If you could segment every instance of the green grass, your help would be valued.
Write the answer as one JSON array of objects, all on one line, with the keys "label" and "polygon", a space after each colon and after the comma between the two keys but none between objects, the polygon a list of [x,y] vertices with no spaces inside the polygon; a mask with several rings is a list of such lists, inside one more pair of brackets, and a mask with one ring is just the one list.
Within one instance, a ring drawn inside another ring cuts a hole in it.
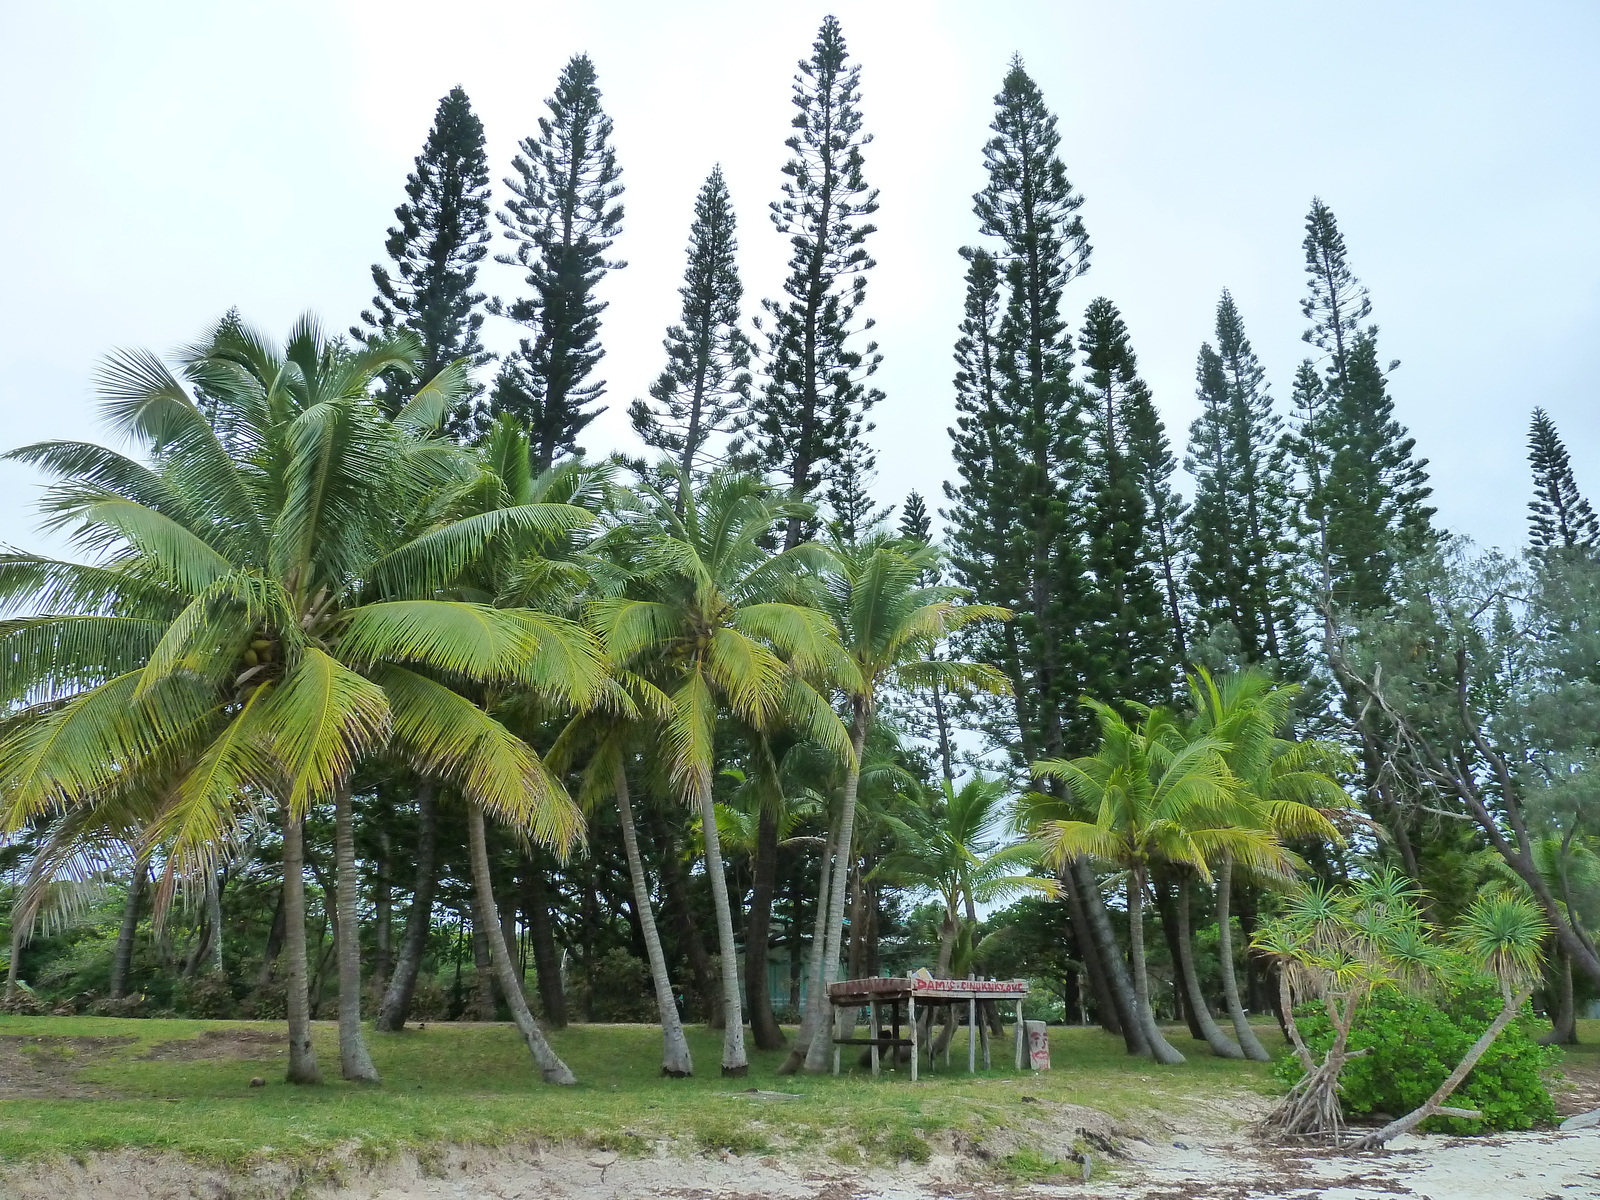
[{"label": "green grass", "polygon": [[[849,1161],[926,1160],[931,1138],[957,1130],[980,1142],[987,1129],[1022,1128],[1046,1114],[1040,1103],[1067,1102],[1096,1108],[1122,1119],[1152,1108],[1174,1111],[1243,1088],[1272,1091],[1265,1067],[1192,1054],[1187,1066],[1167,1069],[1124,1054],[1120,1040],[1089,1029],[1051,1029],[1054,1070],[1037,1075],[1011,1071],[1008,1041],[995,1049],[1003,1068],[966,1075],[964,1033],[953,1047],[952,1064],[913,1086],[903,1071],[874,1080],[863,1068],[839,1077],[777,1077],[783,1054],[754,1053],[748,1078],[728,1081],[719,1077],[720,1035],[697,1028],[689,1030],[698,1076],[682,1081],[659,1077],[660,1031],[647,1026],[575,1026],[551,1035],[552,1043],[581,1079],[574,1089],[541,1084],[513,1027],[438,1024],[397,1035],[369,1035],[369,1045],[384,1080],[378,1088],[331,1081],[319,1087],[293,1087],[282,1082],[284,1059],[265,1046],[252,1058],[149,1058],[152,1047],[195,1039],[206,1030],[283,1030],[273,1023],[0,1016],[0,1036],[133,1038],[129,1045],[84,1047],[69,1058],[43,1045],[56,1076],[97,1094],[85,1098],[0,1100],[0,1158],[11,1160],[127,1148],[160,1150],[236,1167],[278,1158],[310,1162],[334,1151],[370,1159],[447,1143],[571,1142],[629,1153],[670,1138],[688,1150],[747,1153],[807,1149]],[[319,1023],[314,1036],[325,1077],[338,1075],[335,1029]],[[748,1087],[799,1094],[793,1099],[762,1099],[738,1094]],[[249,1088],[253,1075],[266,1079],[265,1087]]]}]

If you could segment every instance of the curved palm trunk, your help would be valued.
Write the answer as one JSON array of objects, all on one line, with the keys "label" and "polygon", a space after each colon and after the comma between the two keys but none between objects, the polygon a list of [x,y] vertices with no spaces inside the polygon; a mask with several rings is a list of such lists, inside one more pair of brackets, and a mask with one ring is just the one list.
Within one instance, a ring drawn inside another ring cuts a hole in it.
[{"label": "curved palm trunk", "polygon": [[1093,995],[1098,1019],[1102,1027],[1114,1036],[1123,1037],[1129,1054],[1141,1052],[1135,1044],[1134,1034],[1138,1031],[1130,1019],[1125,1022],[1121,1008],[1115,1001],[1105,965],[1102,961],[1099,941],[1093,934],[1076,873],[1068,865],[1057,873],[1065,889],[1070,912],[1070,929],[1079,961],[1083,964],[1082,977]]},{"label": "curved palm trunk", "polygon": [[475,924],[488,945],[491,966],[518,1029],[526,1041],[531,1055],[545,1082],[566,1085],[576,1084],[576,1077],[550,1047],[529,1010],[520,980],[511,963],[510,956],[501,931],[501,924],[494,896],[488,858],[483,809],[475,804],[469,805],[467,817],[470,856],[474,887]]},{"label": "curved palm trunk", "polygon": [[[826,942],[823,963],[822,992],[836,980],[843,934],[844,909],[853,855],[853,829],[860,778],[860,759],[871,714],[869,704],[858,701],[850,737],[853,756],[846,775],[841,804],[837,845],[829,890]],[[805,1069],[809,1072],[822,1072],[829,1064],[829,1052],[832,1048],[831,1021],[823,1018],[814,1030],[811,1042],[806,1052]],[[825,994],[818,997],[826,1012],[832,1011]]]},{"label": "curved palm trunk", "polygon": [[1178,967],[1188,996],[1190,1011],[1201,1030],[1203,1039],[1215,1056],[1233,1059],[1245,1058],[1243,1050],[1223,1034],[1210,1013],[1194,967],[1190,923],[1191,875],[1183,870],[1178,883],[1177,928]]},{"label": "curved palm trunk", "polygon": [[1245,1057],[1253,1061],[1268,1062],[1271,1058],[1251,1028],[1241,1003],[1234,967],[1231,922],[1231,883],[1232,867],[1231,856],[1224,855],[1218,867],[1216,879],[1216,907],[1219,930],[1219,952],[1221,976],[1225,1003],[1241,1048]]},{"label": "curved palm trunk", "polygon": [[300,818],[291,816],[286,806],[284,814],[283,847],[283,908],[285,924],[284,955],[287,959],[286,986],[286,1003],[289,1040],[289,1058],[286,1080],[295,1084],[320,1084],[321,1078],[311,1037],[309,996],[307,975],[303,824]]},{"label": "curved palm trunk", "polygon": [[353,837],[353,806],[348,787],[340,786],[335,793],[335,858],[337,885],[335,934],[338,966],[338,1014],[341,1073],[345,1080],[378,1084],[380,1078],[365,1045],[361,1025],[361,988],[360,933],[356,894],[358,888]]},{"label": "curved palm trunk", "polygon": [[434,892],[437,881],[438,815],[436,788],[430,783],[424,783],[417,796],[419,821],[415,885],[401,948],[385,991],[376,1024],[378,1031],[397,1032],[403,1028],[408,1018],[431,925]]},{"label": "curved palm trunk", "polygon": [[803,1066],[819,1022],[823,1021],[830,1006],[825,1003],[822,989],[823,967],[822,955],[826,944],[827,898],[830,894],[830,886],[833,850],[838,840],[838,825],[836,816],[820,855],[819,881],[810,959],[808,966],[808,989],[802,1021],[795,1043],[779,1070],[779,1075],[792,1075]]},{"label": "curved palm trunk", "polygon": [[1125,1041],[1130,1053],[1144,1055],[1152,1053],[1149,1031],[1141,1015],[1127,966],[1123,959],[1120,945],[1107,913],[1100,887],[1086,861],[1080,858],[1069,865],[1088,923],[1090,936],[1097,946],[1098,957],[1105,968],[1107,984],[1123,1025]]},{"label": "curved palm trunk", "polygon": [[675,1001],[651,904],[650,892],[639,849],[625,770],[618,763],[615,786],[624,846],[632,883],[635,905],[657,1001],[664,1039],[662,1074],[674,1078],[692,1075],[692,1061]]},{"label": "curved palm trunk", "polygon": [[147,861],[142,857],[136,859],[126,894],[125,906],[119,926],[108,990],[111,999],[120,999],[125,996],[131,971],[132,960],[147,872]]},{"label": "curved palm trunk", "polygon": [[1176,1065],[1186,1062],[1185,1056],[1169,1044],[1155,1022],[1149,996],[1148,975],[1145,957],[1143,926],[1144,871],[1138,865],[1130,871],[1127,893],[1127,904],[1129,916],[1130,955],[1132,966],[1135,1004],[1155,1061],[1167,1065]]},{"label": "curved palm trunk", "polygon": [[709,780],[704,779],[697,788],[697,802],[703,830],[707,873],[711,887],[718,937],[722,984],[724,1035],[721,1069],[724,1076],[743,1077],[749,1070],[744,1044],[738,967],[731,908]]},{"label": "curved palm trunk", "polygon": [[746,923],[746,982],[745,995],[752,1036],[758,1049],[774,1050],[783,1048],[787,1041],[774,1015],[767,979],[766,964],[769,951],[771,915],[776,881],[779,834],[777,816],[765,803],[759,815],[756,850],[753,863],[750,908]]}]

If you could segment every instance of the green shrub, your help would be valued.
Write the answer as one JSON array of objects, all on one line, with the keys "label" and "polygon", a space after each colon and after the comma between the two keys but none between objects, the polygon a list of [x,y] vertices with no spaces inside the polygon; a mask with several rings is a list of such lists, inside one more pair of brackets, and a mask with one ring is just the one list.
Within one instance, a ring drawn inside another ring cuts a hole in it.
[{"label": "green shrub", "polygon": [[[1423,1103],[1454,1068],[1498,1012],[1501,1002],[1497,989],[1486,981],[1456,988],[1431,999],[1391,989],[1381,989],[1370,998],[1357,1017],[1349,1042],[1351,1050],[1370,1049],[1370,1053],[1347,1064],[1343,1069],[1341,1096],[1346,1113],[1358,1116],[1379,1113],[1401,1116]],[[1422,1128],[1457,1133],[1528,1129],[1554,1120],[1554,1103],[1541,1076],[1544,1069],[1559,1059],[1559,1050],[1537,1044],[1532,1016],[1526,1012],[1505,1029],[1450,1098],[1449,1106],[1478,1109],[1485,1115],[1482,1121],[1434,1117]],[[1332,1026],[1321,1006],[1309,1004],[1296,1011],[1296,1020],[1313,1054],[1320,1060],[1332,1041]],[[1280,1080],[1292,1084],[1302,1073],[1292,1053],[1281,1058],[1273,1069]]]}]

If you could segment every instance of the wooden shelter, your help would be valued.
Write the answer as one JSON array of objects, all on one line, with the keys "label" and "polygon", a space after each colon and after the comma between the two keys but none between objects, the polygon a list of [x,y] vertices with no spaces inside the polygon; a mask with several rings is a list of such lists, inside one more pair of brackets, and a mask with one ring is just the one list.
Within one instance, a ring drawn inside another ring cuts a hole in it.
[{"label": "wooden shelter", "polygon": [[[845,981],[829,985],[829,999],[835,1018],[839,1009],[867,1007],[871,1037],[834,1037],[833,1074],[840,1072],[840,1045],[869,1046],[872,1075],[880,1074],[880,1050],[910,1047],[911,1081],[917,1081],[919,1064],[918,1002],[926,1009],[963,1003],[967,1004],[969,1025],[968,1070],[975,1071],[979,1024],[978,1001],[1015,1000],[1015,1049],[1016,1069],[1023,1069],[1025,1040],[1022,1003],[1030,988],[1025,980],[942,979],[918,977],[877,977]],[[890,1035],[885,1038],[879,1010],[886,1003],[890,1009]],[[990,1067],[988,1039],[984,1039],[984,1068]],[[902,1004],[909,1037],[901,1037]],[[929,1038],[929,1070],[933,1068],[933,1043]],[[830,1024],[837,1031],[837,1019]]]}]

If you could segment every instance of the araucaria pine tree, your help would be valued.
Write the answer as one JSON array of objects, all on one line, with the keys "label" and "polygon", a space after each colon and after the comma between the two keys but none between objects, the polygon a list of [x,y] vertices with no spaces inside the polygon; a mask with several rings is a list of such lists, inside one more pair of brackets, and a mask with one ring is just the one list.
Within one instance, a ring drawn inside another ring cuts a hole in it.
[{"label": "araucaria pine tree", "polygon": [[1528,444],[1530,465],[1533,473],[1535,498],[1529,505],[1530,544],[1538,550],[1594,550],[1600,542],[1600,523],[1589,503],[1578,490],[1567,451],[1552,421],[1542,408],[1536,408],[1532,416]]},{"label": "araucaria pine tree", "polygon": [[591,377],[604,353],[599,340],[600,318],[607,305],[596,298],[597,287],[608,271],[626,266],[605,256],[620,232],[622,219],[620,171],[610,141],[613,123],[603,110],[594,66],[586,55],[577,55],[565,65],[536,136],[523,139],[513,163],[514,176],[503,181],[512,194],[497,216],[516,250],[496,260],[524,268],[531,294],[507,304],[496,298],[490,309],[527,327],[531,332],[505,360],[492,390],[492,412],[512,414],[530,426],[534,466],[544,470],[560,456],[575,452],[578,434],[603,410],[586,407],[603,397],[605,382]]},{"label": "araucaria pine tree", "polygon": [[[483,127],[463,89],[456,87],[440,100],[432,128],[405,186],[407,200],[395,210],[397,224],[389,229],[385,248],[393,267],[375,263],[371,271],[376,290],[372,309],[362,313],[362,326],[351,329],[352,336],[365,341],[407,330],[420,344],[419,380],[430,380],[449,363],[464,358],[469,367],[481,367],[491,359],[480,340],[485,294],[474,290],[479,262],[486,256],[489,239],[490,186]],[[445,428],[454,436],[464,440],[479,432],[478,395],[482,387],[474,387],[456,403]],[[415,391],[391,379],[379,398],[391,409]]]},{"label": "araucaria pine tree", "polygon": [[1169,701],[1178,666],[1159,577],[1160,549],[1152,543],[1148,508],[1130,446],[1131,408],[1151,406],[1147,387],[1139,376],[1127,329],[1115,305],[1103,296],[1089,303],[1079,341],[1086,370],[1083,385],[1089,466],[1086,494],[1086,563],[1092,584],[1093,623],[1087,633],[1090,650],[1090,693],[1103,700],[1129,699],[1149,704]]},{"label": "araucaria pine tree", "polygon": [[[794,135],[785,143],[793,155],[786,165],[782,199],[772,205],[772,220],[793,246],[783,299],[765,301],[770,377],[756,402],[756,437],[763,463],[786,481],[794,498],[808,499],[832,478],[846,460],[846,452],[870,429],[862,416],[882,395],[865,383],[882,361],[875,342],[854,345],[873,322],[855,323],[865,295],[866,272],[875,265],[864,244],[876,227],[867,220],[878,208],[877,192],[865,184],[862,149],[871,139],[861,131],[859,67],[851,64],[839,22],[831,15],[824,20],[809,58],[801,61],[794,85]],[[787,524],[785,547],[797,545],[808,529],[797,517]]]},{"label": "araucaria pine tree", "polygon": [[959,578],[979,602],[1009,607],[1017,616],[982,651],[1012,678],[1021,753],[1029,760],[1076,749],[1088,729],[1068,730],[1089,675],[1082,633],[1090,621],[1078,510],[1085,479],[1080,399],[1072,384],[1072,340],[1060,306],[1065,285],[1087,268],[1090,246],[1079,211],[1082,203],[1060,159],[1057,120],[1018,58],[1004,79],[984,156],[989,183],[974,199],[981,232],[999,242],[996,251],[968,250],[968,300],[957,355],[957,429],[951,431],[960,483],[947,490],[953,560]]},{"label": "araucaria pine tree", "polygon": [[652,403],[637,399],[629,409],[633,427],[645,444],[675,459],[685,476],[718,465],[738,444],[737,438],[748,419],[751,383],[749,342],[739,328],[742,287],[736,265],[736,220],[720,165],[714,168],[698,194],[689,240],[684,284],[679,291],[683,304],[679,323],[669,327],[664,343],[669,363],[650,390]]},{"label": "araucaria pine tree", "polygon": [[1299,659],[1300,647],[1295,618],[1289,475],[1282,426],[1233,297],[1224,290],[1216,310],[1216,347],[1208,342],[1201,346],[1196,370],[1201,414],[1193,423],[1185,466],[1196,484],[1187,530],[1191,553],[1188,583],[1194,598],[1196,637],[1210,639],[1214,648],[1245,663]]},{"label": "araucaria pine tree", "polygon": [[[1327,602],[1352,611],[1371,611],[1392,602],[1400,564],[1429,548],[1434,538],[1425,460],[1414,457],[1414,441],[1393,415],[1393,402],[1387,392],[1387,373],[1399,364],[1379,365],[1376,325],[1360,326],[1372,310],[1368,294],[1348,266],[1345,243],[1330,208],[1314,198],[1303,244],[1310,288],[1301,310],[1312,322],[1304,337],[1328,356],[1316,425],[1308,429],[1304,414],[1293,444],[1301,461],[1307,513]],[[1311,391],[1297,381],[1297,391],[1310,401]]]}]

